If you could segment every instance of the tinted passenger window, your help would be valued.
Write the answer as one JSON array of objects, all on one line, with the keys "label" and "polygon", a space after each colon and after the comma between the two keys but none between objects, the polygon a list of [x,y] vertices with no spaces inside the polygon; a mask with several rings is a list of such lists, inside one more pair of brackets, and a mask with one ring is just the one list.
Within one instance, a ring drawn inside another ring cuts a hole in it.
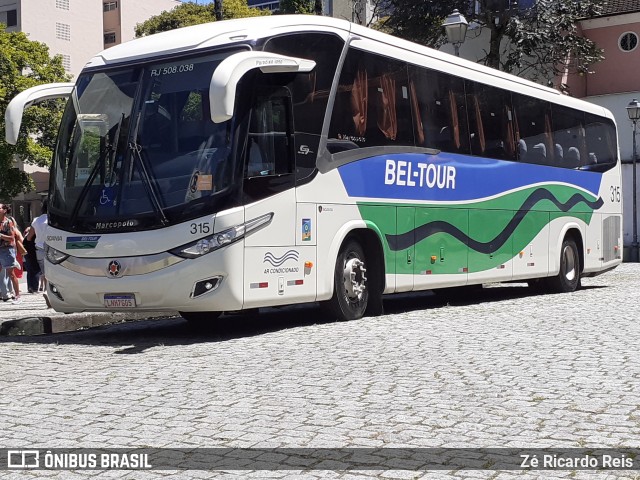
[{"label": "tinted passenger window", "polygon": [[330,92],[340,55],[344,45],[344,41],[335,35],[309,32],[285,35],[269,39],[265,45],[264,50],[294,57],[309,59],[316,62],[316,66],[310,73],[293,75],[287,86],[291,92],[293,105],[294,148],[297,180],[301,181],[311,175],[315,169],[317,154]]},{"label": "tinted passenger window", "polygon": [[516,116],[516,136],[519,161],[536,164],[553,165],[555,156],[552,134],[550,106],[548,102],[515,94],[514,99],[514,108]]},{"label": "tinted passenger window", "polygon": [[603,171],[613,166],[617,161],[617,157],[615,127],[611,121],[606,119],[587,114],[585,118],[586,122],[586,146],[587,154],[585,168]]},{"label": "tinted passenger window", "polygon": [[410,66],[409,71],[410,78],[409,85],[412,118],[416,145],[450,152],[469,153],[469,139],[465,98],[463,80],[441,73],[418,67]]},{"label": "tinted passenger window", "polygon": [[406,64],[392,59],[352,49],[348,54],[341,74],[329,131],[328,147],[334,154],[338,149],[390,145],[414,145],[410,112],[409,96]]},{"label": "tinted passenger window", "polygon": [[499,159],[512,160],[516,158],[516,153],[514,131],[514,124],[511,105],[511,97],[509,92],[474,82],[466,82],[467,103],[469,122],[469,134],[472,154],[487,157]]},{"label": "tinted passenger window", "polygon": [[556,162],[558,166],[569,168],[576,168],[582,165],[587,156],[585,133],[584,125],[585,117],[584,112],[574,110],[564,107],[552,105],[552,122],[554,143],[554,147],[556,151]]},{"label": "tinted passenger window", "polygon": [[293,171],[288,139],[289,111],[290,100],[287,89],[273,89],[266,88],[256,94],[255,105],[251,113],[247,147],[248,152],[246,176],[249,177],[289,174]]},{"label": "tinted passenger window", "polygon": [[296,130],[320,135],[333,79],[344,42],[338,37],[333,35],[317,33],[298,34],[286,35],[269,39],[264,48],[265,51],[312,60],[316,62],[316,67],[309,74],[296,74],[288,86],[292,93]]}]

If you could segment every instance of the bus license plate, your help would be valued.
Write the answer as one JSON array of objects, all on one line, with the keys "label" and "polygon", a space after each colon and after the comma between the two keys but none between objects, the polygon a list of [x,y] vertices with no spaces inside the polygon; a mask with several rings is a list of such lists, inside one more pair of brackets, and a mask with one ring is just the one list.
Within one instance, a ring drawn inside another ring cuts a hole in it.
[{"label": "bus license plate", "polygon": [[104,306],[107,308],[132,308],[136,307],[135,294],[104,294]]}]

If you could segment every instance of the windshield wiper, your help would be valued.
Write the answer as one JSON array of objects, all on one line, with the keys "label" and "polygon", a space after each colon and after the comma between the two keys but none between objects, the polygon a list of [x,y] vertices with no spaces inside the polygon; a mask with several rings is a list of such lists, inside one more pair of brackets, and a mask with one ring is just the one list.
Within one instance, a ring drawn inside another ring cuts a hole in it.
[{"label": "windshield wiper", "polygon": [[152,202],[153,207],[159,218],[163,226],[169,225],[169,221],[165,214],[156,189],[148,172],[145,161],[142,156],[143,147],[137,142],[138,138],[139,126],[141,118],[141,113],[138,113],[135,126],[135,130],[132,136],[133,141],[129,143],[129,148],[132,152],[132,156],[137,161],[144,185],[148,195]]},{"label": "windshield wiper", "polygon": [[70,225],[73,227],[79,213],[80,208],[89,192],[100,167],[103,165],[107,155],[111,150],[111,144],[108,143],[93,167],[87,180],[82,189],[74,206],[70,219]]}]

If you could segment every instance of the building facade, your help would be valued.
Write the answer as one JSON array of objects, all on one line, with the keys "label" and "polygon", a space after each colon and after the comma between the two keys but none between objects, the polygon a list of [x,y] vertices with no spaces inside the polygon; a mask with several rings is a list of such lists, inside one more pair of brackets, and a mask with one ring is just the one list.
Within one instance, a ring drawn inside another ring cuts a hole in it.
[{"label": "building facade", "polygon": [[[632,163],[633,151],[633,125],[629,119],[626,108],[633,99],[640,100],[640,30],[640,0],[609,0],[604,4],[602,14],[598,17],[580,22],[582,34],[591,40],[604,51],[604,60],[592,66],[593,73],[588,75],[569,75],[566,79],[572,95],[608,108],[616,118],[621,159],[623,163],[623,214],[625,255],[627,255],[633,239],[633,167]],[[639,199],[638,184],[635,188]],[[638,180],[640,172],[636,172]]]},{"label": "building facade", "polygon": [[[380,15],[379,11],[385,2],[382,0],[323,0],[323,11],[325,15],[346,20],[363,25],[368,25]],[[276,12],[279,8],[279,0],[248,0],[248,5],[255,8],[266,9]]]},{"label": "building facade", "polygon": [[76,76],[91,57],[105,48],[133,39],[135,26],[152,16],[173,8],[181,3],[179,0],[0,0],[0,22],[5,23],[9,31],[22,31],[29,35],[29,39],[48,44],[51,55],[61,55],[66,71]]}]

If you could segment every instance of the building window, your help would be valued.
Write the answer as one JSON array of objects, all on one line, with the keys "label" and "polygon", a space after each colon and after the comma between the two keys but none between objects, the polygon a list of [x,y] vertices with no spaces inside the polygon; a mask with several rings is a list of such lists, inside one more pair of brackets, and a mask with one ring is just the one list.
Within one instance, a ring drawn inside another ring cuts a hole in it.
[{"label": "building window", "polygon": [[56,0],[56,8],[63,10],[69,10],[69,0]]},{"label": "building window", "polygon": [[629,52],[635,50],[638,45],[638,36],[633,32],[625,32],[620,36],[619,41],[619,48],[625,52]]},{"label": "building window", "polygon": [[103,11],[106,12],[110,11],[115,10],[118,8],[118,2],[116,1],[111,1],[103,3]]},{"label": "building window", "polygon": [[70,55],[61,54],[62,60],[62,64],[66,71],[70,71],[71,69],[71,59]]},{"label": "building window", "polygon": [[106,32],[108,33],[104,33],[104,45],[116,43],[116,36],[115,32]]},{"label": "building window", "polygon": [[15,10],[10,10],[6,12],[6,23],[7,27],[13,27],[17,26],[17,10],[13,9]]},{"label": "building window", "polygon": [[70,41],[70,25],[56,22],[56,38],[63,40]]}]

